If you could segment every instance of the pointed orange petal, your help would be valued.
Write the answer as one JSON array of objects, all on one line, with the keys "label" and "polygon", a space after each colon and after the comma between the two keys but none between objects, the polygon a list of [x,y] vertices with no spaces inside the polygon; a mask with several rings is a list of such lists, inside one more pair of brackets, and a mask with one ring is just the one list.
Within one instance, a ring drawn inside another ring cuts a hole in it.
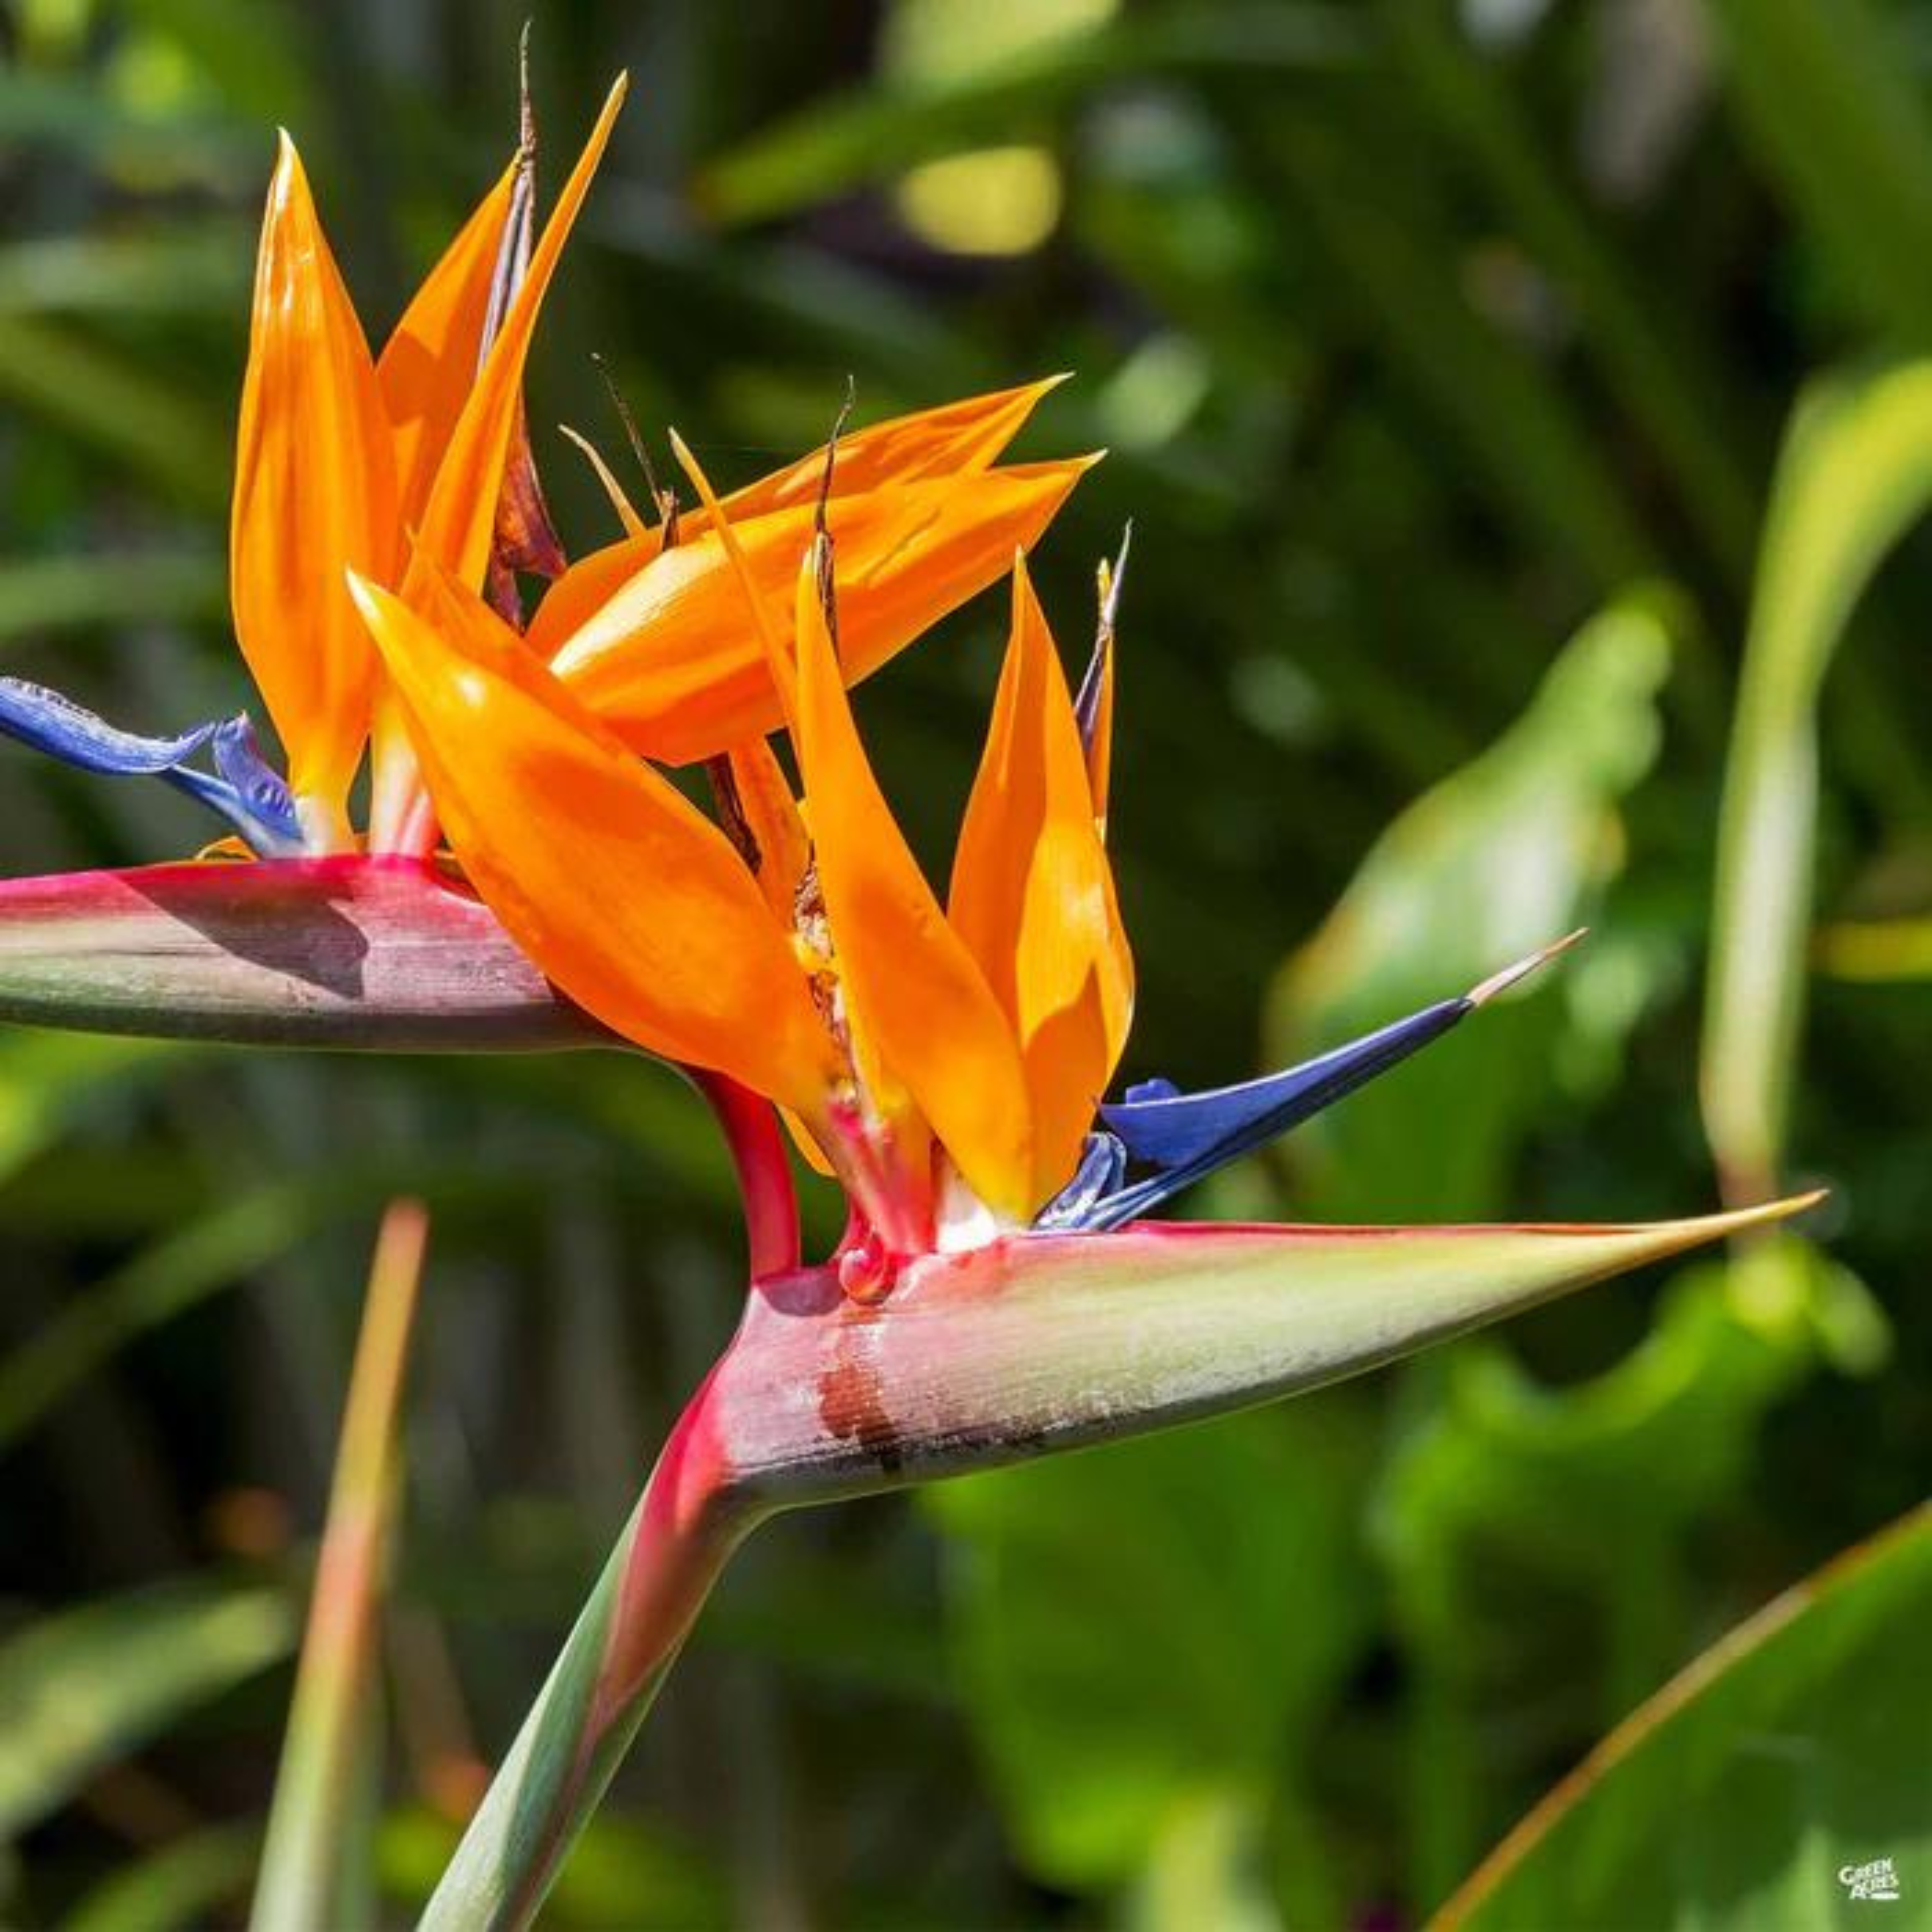
[{"label": "pointed orange petal", "polygon": [[627,539],[643,538],[649,534],[649,527],[598,449],[587,437],[567,424],[560,425],[562,434],[585,458],[616,514]]},{"label": "pointed orange petal", "polygon": [[236,634],[287,754],[290,782],[298,795],[315,797],[338,813],[368,731],[375,657],[343,583],[345,567],[382,578],[400,564],[390,439],[366,343],[316,213],[308,184],[293,144],[284,134],[267,203],[256,271],[249,356],[241,405],[231,529],[231,595]]},{"label": "pointed orange petal", "polygon": [[422,518],[436,471],[476,382],[491,291],[506,229],[524,164],[520,157],[513,160],[466,221],[413,298],[377,361],[377,376],[394,440],[400,518],[404,527],[415,527]]},{"label": "pointed orange petal", "polygon": [[1025,1058],[1036,1132],[1035,1205],[1066,1181],[1126,1035],[1132,1004],[1132,964],[1094,814],[1084,747],[1058,655],[1023,561],[1016,560],[1011,632],[991,727],[956,849],[947,915],[1006,1010]]},{"label": "pointed orange petal", "polygon": [[809,560],[799,578],[795,615],[800,652],[798,753],[837,966],[854,1012],[976,1192],[995,1208],[1017,1218],[1031,1208],[1032,1159],[1025,1081],[1010,1028],[976,963],[948,923],[881,796],[858,736]]},{"label": "pointed orange petal", "polygon": [[358,580],[355,592],[407,712],[430,791],[451,844],[478,892],[530,958],[564,992],[610,1027],[654,1052],[722,1071],[812,1118],[833,1076],[830,1044],[788,941],[727,838],[670,785],[636,759],[578,704],[479,598],[444,572],[424,573],[428,615]]},{"label": "pointed orange petal", "polygon": [[719,502],[704,470],[682,436],[673,428],[668,437],[676,459],[698,492],[711,529],[715,532],[740,594],[742,613],[752,624],[764,656],[767,672],[777,692],[782,719],[788,729],[796,729],[796,652],[766,604],[760,584],[738,536],[734,520]]},{"label": "pointed orange petal", "polygon": [[[782,716],[758,634],[748,622],[744,592],[718,531],[692,535],[660,555],[652,540],[635,548],[638,568],[612,589],[622,546],[614,546],[574,567],[548,596],[527,634],[532,645],[633,748],[662,760],[684,764],[778,727]],[[872,673],[941,617],[997,579],[1045,528],[1092,458],[1001,469],[835,497],[827,511],[839,560],[841,650],[844,673],[854,682]],[[731,524],[772,620],[789,638],[793,574],[812,536],[816,506],[808,503]],[[594,572],[604,599],[590,610],[572,579]]]},{"label": "pointed orange petal", "polygon": [[619,77],[532,254],[530,266],[456,422],[428,497],[418,530],[415,556],[419,563],[437,562],[470,585],[481,583],[490,552],[498,499],[520,416],[524,371],[538,312],[566,242],[594,176],[626,90],[626,79]]},{"label": "pointed orange petal", "polygon": [[[1059,374],[1029,385],[960,400],[886,421],[840,436],[832,470],[832,496],[855,495],[885,485],[986,470],[992,465],[1013,439],[1041,399],[1066,379]],[[724,499],[724,507],[735,520],[742,520],[794,505],[816,503],[824,480],[825,454],[822,448]]]},{"label": "pointed orange petal", "polygon": [[754,868],[760,888],[776,917],[788,928],[794,922],[799,890],[811,858],[810,844],[805,825],[786,776],[768,740],[760,736],[733,748],[727,755],[733,801],[756,857]]}]

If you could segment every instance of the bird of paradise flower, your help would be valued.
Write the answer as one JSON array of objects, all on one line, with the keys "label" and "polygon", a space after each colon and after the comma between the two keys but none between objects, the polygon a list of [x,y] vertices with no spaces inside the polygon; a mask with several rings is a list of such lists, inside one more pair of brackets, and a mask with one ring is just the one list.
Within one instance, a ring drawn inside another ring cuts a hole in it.
[{"label": "bird of paradise flower", "polygon": [[[238,448],[231,563],[236,633],[288,758],[285,777],[260,757],[244,715],[156,740],[121,732],[40,687],[0,680],[0,728],[94,772],[159,776],[224,814],[240,844],[235,859],[0,885],[0,1015],[47,1024],[340,1046],[468,1049],[626,1042],[690,1071],[719,1113],[744,1183],[752,1282],[741,1328],[681,1419],[578,1629],[432,1904],[427,1924],[526,1923],[732,1549],[771,1512],[1162,1426],[1331,1381],[1637,1264],[1789,1214],[1803,1202],[1648,1226],[1369,1228],[1154,1222],[1150,1210],[1443,1034],[1540,964],[1547,952],[1298,1068],[1201,1094],[1150,1082],[1106,1101],[1132,1018],[1134,970],[1106,846],[1119,572],[1105,573],[1094,655],[1072,688],[1023,560],[1087,464],[1000,464],[1045,382],[879,424],[721,500],[687,448],[674,442],[698,502],[640,517],[600,460],[624,534],[572,564],[550,532],[523,433],[521,383],[539,308],[611,130],[621,80],[536,240],[529,139],[372,359],[327,248],[293,146],[284,141],[264,230]],[[993,718],[942,904],[897,830],[854,725],[847,688],[1009,571],[1012,616]],[[844,1189],[849,1224],[831,1256],[806,1264],[781,1116],[808,1160]],[[709,818],[656,766],[700,760],[719,802]],[[366,751],[372,803],[358,833],[348,802]],[[526,625],[517,572],[552,579]]]}]

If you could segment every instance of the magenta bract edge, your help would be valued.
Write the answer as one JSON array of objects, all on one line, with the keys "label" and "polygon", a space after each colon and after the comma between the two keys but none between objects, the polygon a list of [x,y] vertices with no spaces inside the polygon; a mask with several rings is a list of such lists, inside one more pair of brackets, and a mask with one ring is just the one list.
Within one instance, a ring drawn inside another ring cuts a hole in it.
[{"label": "magenta bract edge", "polygon": [[407,1052],[542,1051],[620,1044],[537,973],[484,905],[431,866],[406,859],[347,856],[310,860],[188,862],[0,880],[0,1020],[64,1029],[254,1045]]}]

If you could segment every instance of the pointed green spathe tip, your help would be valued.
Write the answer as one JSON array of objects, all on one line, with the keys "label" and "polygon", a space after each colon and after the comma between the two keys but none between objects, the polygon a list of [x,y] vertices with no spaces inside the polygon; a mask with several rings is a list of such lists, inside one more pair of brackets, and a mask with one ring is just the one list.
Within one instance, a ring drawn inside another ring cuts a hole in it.
[{"label": "pointed green spathe tip", "polygon": [[1051,1449],[1122,1436],[1260,1402],[1356,1374],[1633,1268],[1771,1223],[1815,1204],[1816,1193],[1730,1214],[1641,1225],[1393,1228],[1139,1224],[1114,1234],[1013,1237],[969,1254],[926,1257],[910,1264],[884,1302],[862,1306],[841,1297],[830,1270],[803,1270],[758,1284],[743,1327],[704,1398],[734,1484],[782,1504],[813,1501],[1006,1462]]}]

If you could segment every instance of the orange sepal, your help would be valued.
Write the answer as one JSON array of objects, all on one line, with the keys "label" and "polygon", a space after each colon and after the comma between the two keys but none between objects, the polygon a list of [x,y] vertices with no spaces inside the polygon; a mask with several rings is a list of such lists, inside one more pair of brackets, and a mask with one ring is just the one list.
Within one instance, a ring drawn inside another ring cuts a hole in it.
[{"label": "orange sepal", "polygon": [[727,755],[734,804],[758,857],[755,868],[760,890],[779,922],[790,926],[796,916],[797,895],[811,858],[809,839],[787,778],[769,742],[760,736],[733,748]]},{"label": "orange sepal", "polygon": [[632,502],[630,497],[598,448],[590,439],[567,424],[560,425],[561,433],[585,458],[618,518],[625,539],[634,540],[648,536],[650,527]]},{"label": "orange sepal", "polygon": [[[685,764],[778,727],[782,717],[761,643],[746,614],[744,590],[717,530],[691,535],[660,554],[655,536],[634,547],[640,566],[571,632],[562,626],[585,608],[572,581],[580,572],[596,572],[601,588],[616,575],[616,545],[576,565],[548,597],[529,631],[530,642],[634,749],[666,762]],[[854,683],[868,675],[941,617],[994,580],[1045,528],[1093,458],[1078,458],[890,487],[832,500],[826,514],[839,559],[841,647],[844,674]],[[790,636],[792,574],[812,537],[816,506],[806,504],[731,524],[766,610],[782,636]]]},{"label": "orange sepal", "polygon": [[1002,1004],[1022,1047],[1035,1125],[1034,1206],[1066,1181],[1127,1034],[1132,1006],[1132,969],[1096,820],[1085,752],[1059,657],[1023,560],[1015,560],[1012,626],[991,727],[956,848],[947,915]]},{"label": "orange sepal", "polygon": [[476,381],[485,324],[508,222],[526,164],[520,155],[511,164],[467,220],[415,295],[377,360],[376,374],[394,440],[400,519],[404,528],[415,527],[422,519],[437,470]]},{"label": "orange sepal", "polygon": [[598,165],[626,90],[627,79],[619,76],[533,250],[529,268],[459,416],[426,502],[418,531],[412,573],[434,562],[472,586],[481,583],[489,559],[502,482],[520,422],[524,372],[539,310],[565,244]]},{"label": "orange sepal", "polygon": [[654,1053],[716,1069],[813,1119],[836,1073],[830,1042],[788,940],[725,837],[671,785],[636,759],[568,694],[482,599],[446,572],[424,570],[427,615],[359,580],[354,594],[386,661],[446,836],[470,880],[521,947],[556,986],[605,1024]]},{"label": "orange sepal", "polygon": [[[1067,378],[1057,375],[1028,385],[952,402],[884,422],[839,436],[832,467],[831,496],[835,498],[937,477],[986,470],[1013,440],[1041,399]],[[724,499],[724,509],[736,522],[800,504],[816,504],[824,483],[825,455],[822,447]]]},{"label": "orange sepal", "polygon": [[810,556],[799,578],[795,608],[799,662],[797,746],[810,826],[838,972],[854,1021],[887,1063],[974,1192],[997,1210],[1018,1219],[1030,1209],[1033,1163],[1026,1083],[1011,1029],[978,965],[948,922],[881,796],[856,729],[836,654],[820,607],[815,572]]},{"label": "orange sepal", "polygon": [[346,567],[379,579],[391,577],[400,562],[390,435],[367,344],[317,218],[308,184],[294,145],[284,134],[268,198],[256,269],[249,356],[240,409],[231,531],[231,596],[236,633],[286,752],[291,788],[338,818],[367,734],[376,661],[343,583]]}]

